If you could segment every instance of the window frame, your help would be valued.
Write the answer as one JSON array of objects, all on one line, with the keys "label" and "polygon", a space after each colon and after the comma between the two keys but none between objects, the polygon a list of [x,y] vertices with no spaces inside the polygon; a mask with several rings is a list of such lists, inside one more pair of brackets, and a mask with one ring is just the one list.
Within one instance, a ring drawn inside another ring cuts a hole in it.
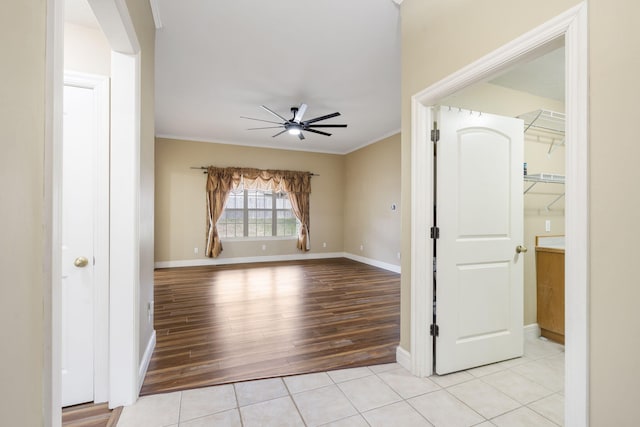
[{"label": "window frame", "polygon": [[[243,201],[242,208],[231,208],[230,211],[241,212],[242,216],[243,236],[236,235],[232,237],[225,236],[219,232],[220,240],[233,241],[240,241],[247,242],[252,241],[275,240],[297,240],[301,224],[291,208],[277,208],[278,195],[282,193],[289,201],[287,193],[255,189],[244,189],[235,193],[242,193],[242,199]],[[258,212],[263,211],[271,210],[271,236],[253,236],[249,235],[249,212],[254,211]],[[278,212],[291,212],[293,218],[296,222],[296,227],[293,234],[280,236],[277,235],[278,223]],[[263,197],[271,196],[271,208],[253,208],[249,207],[249,191],[263,193]],[[228,210],[226,206],[229,200],[226,200],[223,213]],[[216,227],[222,218],[222,215],[216,224]]]}]

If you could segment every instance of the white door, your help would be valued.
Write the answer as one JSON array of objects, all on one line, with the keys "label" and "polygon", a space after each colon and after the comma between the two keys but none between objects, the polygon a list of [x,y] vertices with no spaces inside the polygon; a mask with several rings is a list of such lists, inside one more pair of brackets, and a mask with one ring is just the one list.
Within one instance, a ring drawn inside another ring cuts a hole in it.
[{"label": "white door", "polygon": [[97,128],[94,93],[93,89],[64,85],[62,207],[62,386],[62,407],[94,400],[94,237],[96,149],[95,145]]},{"label": "white door", "polygon": [[518,253],[518,246],[523,244],[523,122],[518,119],[441,106],[436,115],[441,137],[437,143],[436,168],[436,223],[439,228],[439,237],[436,241],[437,268],[435,286],[437,336],[435,341],[436,351],[435,372],[443,374],[521,356],[523,351],[523,253]]}]

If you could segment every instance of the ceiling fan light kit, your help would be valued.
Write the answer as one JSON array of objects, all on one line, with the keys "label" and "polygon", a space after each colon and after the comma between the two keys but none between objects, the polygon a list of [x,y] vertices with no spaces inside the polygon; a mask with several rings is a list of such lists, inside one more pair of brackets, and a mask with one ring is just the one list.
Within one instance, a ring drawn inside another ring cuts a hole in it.
[{"label": "ceiling fan light kit", "polygon": [[333,113],[303,121],[302,120],[307,108],[307,104],[301,104],[300,107],[291,107],[292,118],[288,120],[274,111],[263,105],[261,107],[268,112],[280,120],[280,122],[259,119],[241,116],[242,118],[275,124],[276,126],[253,128],[247,130],[270,129],[283,128],[283,130],[272,136],[276,137],[286,132],[292,135],[297,135],[300,140],[306,139],[302,131],[310,132],[326,136],[331,136],[331,133],[318,130],[315,128],[346,128],[347,124],[314,124],[317,122],[340,116],[339,112]]}]

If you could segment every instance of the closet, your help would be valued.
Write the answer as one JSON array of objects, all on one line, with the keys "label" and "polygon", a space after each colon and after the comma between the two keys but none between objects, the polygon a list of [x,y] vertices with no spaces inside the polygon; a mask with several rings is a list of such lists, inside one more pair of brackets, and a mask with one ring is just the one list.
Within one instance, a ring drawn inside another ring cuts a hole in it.
[{"label": "closet", "polygon": [[557,342],[564,343],[564,238],[564,214],[565,178],[564,174],[565,114],[543,109],[539,109],[517,116],[524,120],[525,144],[525,163],[523,167],[523,189],[525,197],[525,221],[526,233],[530,240],[535,239],[535,254],[529,265],[531,273],[528,280],[535,280],[537,321],[542,336]]},{"label": "closet", "polygon": [[[565,146],[565,114],[544,109],[540,109],[523,114],[518,117],[524,120],[524,125],[525,141],[535,142],[548,144],[547,157],[552,156],[553,152],[560,148]],[[525,195],[533,190],[535,194],[537,184],[561,184],[562,186],[558,189],[546,189],[540,192],[554,197],[544,207],[547,211],[565,195],[564,188],[565,176],[556,173],[540,172],[529,174],[528,162],[524,163],[524,180],[527,185],[524,191]]]}]

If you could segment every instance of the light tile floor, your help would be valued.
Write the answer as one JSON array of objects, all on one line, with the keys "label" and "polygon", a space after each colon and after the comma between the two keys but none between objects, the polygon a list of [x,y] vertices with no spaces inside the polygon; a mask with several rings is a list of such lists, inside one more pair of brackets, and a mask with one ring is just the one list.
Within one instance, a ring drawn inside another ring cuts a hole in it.
[{"label": "light tile floor", "polygon": [[472,426],[539,427],[564,425],[564,346],[542,339],[526,339],[524,357],[447,375],[418,379],[396,363],[310,374],[245,382],[143,397],[135,404],[124,408],[117,427],[175,427],[332,426],[337,427],[386,426]]}]

